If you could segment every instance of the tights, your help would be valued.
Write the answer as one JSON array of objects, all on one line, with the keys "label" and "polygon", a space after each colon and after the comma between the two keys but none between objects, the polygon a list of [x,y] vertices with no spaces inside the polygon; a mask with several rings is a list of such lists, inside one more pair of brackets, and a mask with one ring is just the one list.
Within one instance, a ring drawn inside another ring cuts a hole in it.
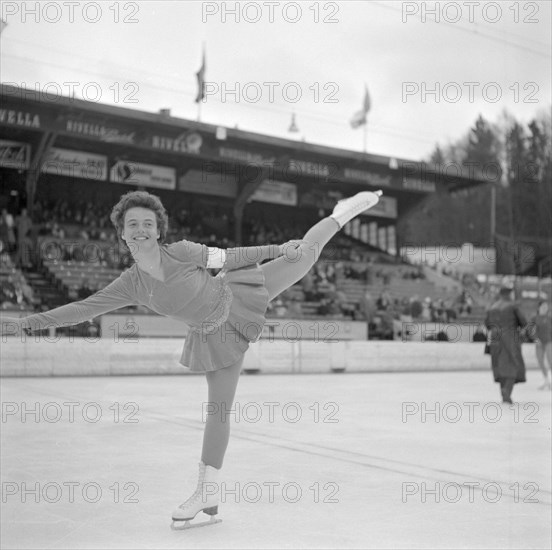
[{"label": "tights", "polygon": [[[208,385],[208,399],[215,413],[207,415],[203,441],[202,458],[203,463],[218,469],[222,467],[224,457],[228,443],[230,431],[229,415],[224,412],[231,410],[241,370],[243,358],[239,362],[220,370],[208,372],[206,376]],[[312,227],[304,236],[299,247],[274,260],[261,265],[264,275],[266,287],[271,300],[304,277],[318,259],[322,249],[340,228],[333,218],[325,218]]]}]

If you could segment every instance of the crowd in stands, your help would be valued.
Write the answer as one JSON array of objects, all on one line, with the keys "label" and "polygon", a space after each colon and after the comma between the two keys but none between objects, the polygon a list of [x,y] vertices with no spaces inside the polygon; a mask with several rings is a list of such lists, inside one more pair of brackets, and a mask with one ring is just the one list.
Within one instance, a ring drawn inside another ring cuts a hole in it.
[{"label": "crowd in stands", "polygon": [[388,287],[394,279],[413,280],[426,279],[423,270],[420,266],[411,266],[405,267],[397,265],[391,268],[385,267],[379,264],[374,264],[373,258],[369,258],[365,263],[357,265],[353,263],[345,265],[343,274],[346,278],[360,280],[364,282],[368,285],[381,284]]},{"label": "crowd in stands", "polygon": [[99,203],[77,201],[70,204],[66,201],[48,201],[39,199],[35,201],[33,212],[33,220],[40,228],[40,234],[66,238],[64,225],[75,225],[80,227],[79,237],[83,240],[108,240],[110,233],[114,233],[109,217],[110,209]]},{"label": "crowd in stands", "polygon": [[29,310],[33,310],[38,303],[32,288],[28,283],[24,275],[20,270],[16,268],[7,250],[0,251],[0,309],[5,310]]},{"label": "crowd in stands", "polygon": [[443,299],[433,299],[427,296],[423,299],[418,295],[400,298],[391,298],[388,291],[384,291],[374,300],[368,291],[364,297],[364,315],[370,324],[375,317],[382,317],[390,328],[393,320],[402,321],[416,321],[438,323],[450,323],[470,315],[472,311],[470,297],[463,291],[458,295]]}]

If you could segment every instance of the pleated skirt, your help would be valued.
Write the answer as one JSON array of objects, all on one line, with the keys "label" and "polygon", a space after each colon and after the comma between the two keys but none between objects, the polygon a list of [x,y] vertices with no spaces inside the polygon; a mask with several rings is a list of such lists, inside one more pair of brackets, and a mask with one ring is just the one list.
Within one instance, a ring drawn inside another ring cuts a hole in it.
[{"label": "pleated skirt", "polygon": [[187,336],[180,363],[194,372],[205,372],[217,370],[230,366],[242,360],[250,344],[260,338],[266,319],[266,312],[269,300],[262,269],[258,265],[226,272],[222,275],[223,285],[228,285],[232,295],[226,319],[220,325],[215,327],[211,325],[204,331],[190,330]]}]

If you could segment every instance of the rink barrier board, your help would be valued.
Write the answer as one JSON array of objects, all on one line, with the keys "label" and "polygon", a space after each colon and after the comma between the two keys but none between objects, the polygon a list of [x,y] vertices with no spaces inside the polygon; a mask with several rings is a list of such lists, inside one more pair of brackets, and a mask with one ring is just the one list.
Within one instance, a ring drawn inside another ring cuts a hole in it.
[{"label": "rink barrier board", "polygon": [[[484,343],[414,342],[388,341],[343,341],[334,343],[302,340],[295,342],[280,340],[261,340],[251,345],[246,354],[243,367],[245,373],[284,373],[379,372],[407,372],[475,370],[490,370],[490,357],[483,354]],[[190,374],[190,370],[179,364],[184,340],[175,338],[139,338],[132,341],[105,339],[90,341],[80,338],[47,341],[43,338],[38,341],[32,340],[22,343],[18,337],[3,338],[0,348],[0,377],[27,376],[103,376],[136,375]],[[528,369],[537,369],[534,344],[523,344],[523,355]]]}]

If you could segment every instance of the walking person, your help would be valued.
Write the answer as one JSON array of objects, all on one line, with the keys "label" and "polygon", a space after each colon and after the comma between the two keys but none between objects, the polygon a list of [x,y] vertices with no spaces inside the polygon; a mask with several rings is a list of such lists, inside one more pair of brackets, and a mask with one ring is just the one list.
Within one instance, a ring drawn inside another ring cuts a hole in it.
[{"label": "walking person", "polygon": [[486,313],[485,325],[489,332],[489,339],[492,369],[495,382],[500,383],[502,402],[512,404],[511,394],[516,383],[522,383],[526,381],[526,369],[521,350],[521,329],[526,328],[527,322],[518,305],[512,298],[512,289],[504,285],[500,290],[498,300],[493,303]]},{"label": "walking person", "polygon": [[23,208],[19,216],[16,217],[15,224],[17,235],[17,248],[15,261],[16,265],[23,268],[27,268],[31,267],[30,256],[31,258],[32,244],[30,234],[33,224],[31,219],[28,215],[26,208]]},{"label": "walking person", "polygon": [[[108,286],[85,299],[49,311],[20,318],[3,318],[2,331],[13,333],[12,329],[38,330],[48,326],[75,324],[126,306],[144,305],[159,314],[185,322],[189,327],[180,363],[193,371],[206,373],[209,402],[216,411],[231,410],[245,353],[250,343],[256,341],[261,335],[268,303],[288,288],[302,279],[318,259],[323,247],[349,221],[378,202],[381,192],[362,192],[338,202],[330,216],[321,220],[308,230],[301,240],[290,240],[286,244],[222,249],[185,240],[164,245],[168,227],[168,216],[159,198],[144,191],[135,191],[124,194],[112,210],[111,218],[122,244],[130,251],[135,263]],[[206,417],[197,490],[173,512],[173,522],[187,522],[203,511],[214,518],[218,511],[218,494],[206,496],[205,486],[217,483],[229,439],[230,427],[228,420],[214,414]],[[210,267],[221,270],[214,278],[209,272]]]}]

